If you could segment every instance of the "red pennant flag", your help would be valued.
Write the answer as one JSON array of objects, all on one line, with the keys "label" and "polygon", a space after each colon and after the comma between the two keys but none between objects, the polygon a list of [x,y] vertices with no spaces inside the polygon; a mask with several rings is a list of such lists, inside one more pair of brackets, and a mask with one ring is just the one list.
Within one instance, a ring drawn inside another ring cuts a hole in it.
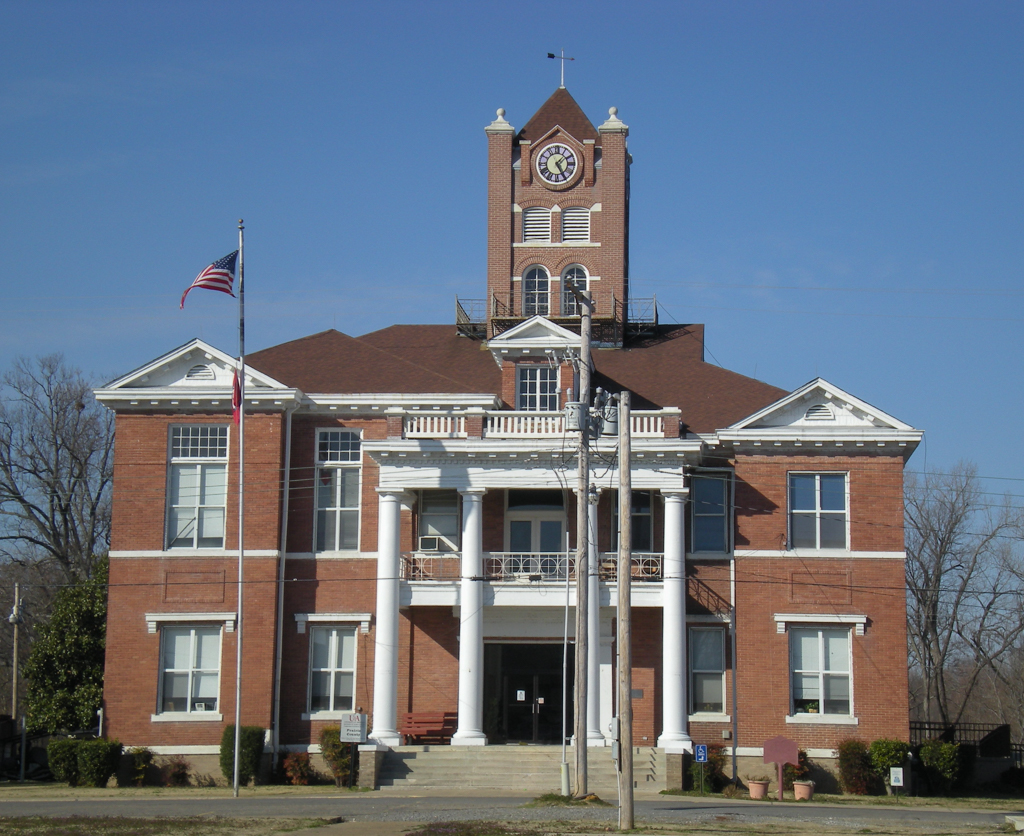
[{"label": "red pennant flag", "polygon": [[240,424],[241,406],[242,402],[241,389],[237,369],[233,372],[232,395],[233,420],[235,424]]}]

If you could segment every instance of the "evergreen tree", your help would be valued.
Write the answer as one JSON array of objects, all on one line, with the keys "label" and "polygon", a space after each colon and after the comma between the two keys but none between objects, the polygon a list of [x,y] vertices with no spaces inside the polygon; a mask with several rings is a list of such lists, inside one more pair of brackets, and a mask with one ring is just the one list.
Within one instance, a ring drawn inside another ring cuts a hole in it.
[{"label": "evergreen tree", "polygon": [[102,700],[107,599],[107,561],[103,558],[90,579],[61,589],[56,593],[50,618],[41,628],[23,672],[28,683],[27,714],[30,727],[53,732],[77,730],[92,727]]}]

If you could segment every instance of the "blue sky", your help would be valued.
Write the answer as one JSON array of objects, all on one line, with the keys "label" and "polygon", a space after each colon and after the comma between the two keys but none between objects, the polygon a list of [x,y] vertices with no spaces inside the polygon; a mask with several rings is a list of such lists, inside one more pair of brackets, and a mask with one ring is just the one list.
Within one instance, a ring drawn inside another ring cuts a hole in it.
[{"label": "blue sky", "polygon": [[[558,85],[558,65],[544,54],[567,50],[567,87],[596,124],[615,106],[632,131],[632,294],[658,297],[664,320],[707,323],[707,359],[790,390],[819,375],[928,433],[911,469],[947,467],[960,458],[975,460],[983,476],[1023,478],[1021,332],[1024,317],[1024,4],[1018,2],[693,2],[585,3],[375,2],[8,2],[0,5],[0,368],[17,356],[61,352],[90,375],[112,378],[198,335],[231,353],[237,344],[234,302],[221,294],[198,292],[178,311],[179,295],[203,266],[235,248],[237,218],[246,220],[247,345],[251,351],[331,327],[356,335],[393,323],[453,322],[454,296],[482,298],[485,280],[486,125],[500,106],[518,129]],[[1016,482],[992,481],[991,488],[1024,493]]]}]

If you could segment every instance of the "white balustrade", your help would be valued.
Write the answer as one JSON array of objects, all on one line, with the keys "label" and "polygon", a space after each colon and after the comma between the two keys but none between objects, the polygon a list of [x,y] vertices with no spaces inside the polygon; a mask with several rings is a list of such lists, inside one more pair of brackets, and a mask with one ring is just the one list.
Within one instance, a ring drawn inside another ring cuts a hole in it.
[{"label": "white balustrade", "polygon": [[664,437],[664,424],[663,417],[660,413],[654,412],[642,412],[636,411],[631,413],[631,435],[634,437]]},{"label": "white balustrade", "polygon": [[464,416],[436,414],[409,414],[405,416],[404,433],[406,438],[463,438],[467,436]]},{"label": "white balustrade", "polygon": [[542,437],[561,436],[563,432],[563,417],[561,412],[499,412],[488,414],[485,435],[489,437]]}]

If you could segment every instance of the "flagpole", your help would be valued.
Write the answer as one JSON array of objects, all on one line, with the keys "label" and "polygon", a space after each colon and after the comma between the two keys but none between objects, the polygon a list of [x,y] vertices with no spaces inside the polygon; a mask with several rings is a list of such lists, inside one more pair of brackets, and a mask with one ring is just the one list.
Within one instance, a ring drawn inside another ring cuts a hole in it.
[{"label": "flagpole", "polygon": [[239,389],[239,478],[238,501],[238,543],[236,648],[235,731],[233,774],[233,797],[239,797],[239,766],[241,735],[241,700],[243,621],[243,591],[244,525],[245,397],[244,299],[244,222],[240,219],[238,223],[238,233],[239,237],[238,258],[239,340],[238,379]]}]

